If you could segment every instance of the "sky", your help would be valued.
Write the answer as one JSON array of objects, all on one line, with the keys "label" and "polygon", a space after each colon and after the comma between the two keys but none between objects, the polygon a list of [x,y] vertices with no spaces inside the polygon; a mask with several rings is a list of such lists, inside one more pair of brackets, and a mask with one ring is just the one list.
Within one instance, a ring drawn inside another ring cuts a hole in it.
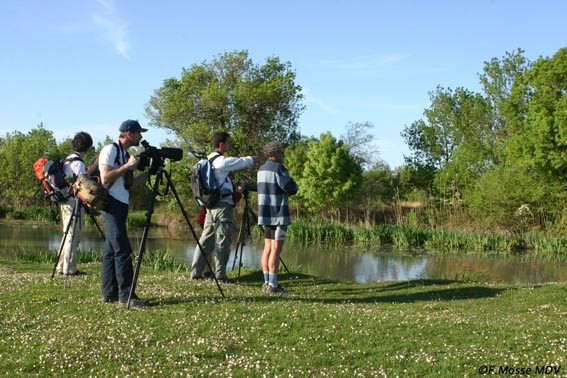
[{"label": "sky", "polygon": [[[167,78],[180,78],[183,69],[217,58],[225,52],[247,50],[254,63],[261,65],[272,55],[290,64],[296,75],[296,83],[303,88],[305,110],[298,121],[301,135],[318,137],[329,131],[337,138],[346,135],[346,124],[368,122],[373,126],[375,157],[383,160],[393,168],[402,165],[410,152],[400,134],[404,128],[423,118],[423,111],[430,106],[430,93],[438,87],[454,89],[460,87],[480,93],[479,77],[485,62],[521,48],[530,61],[552,56],[561,48],[567,46],[567,1],[561,0],[290,0],[282,1],[104,0],[4,0],[0,5],[0,137],[14,131],[28,132],[42,123],[46,129],[52,131],[59,142],[79,131],[88,131],[97,143],[107,136],[117,137],[119,124],[126,119],[138,119],[144,128],[149,124],[144,109],[150,98]],[[164,130],[152,127],[143,137],[156,147],[173,137]]]}]

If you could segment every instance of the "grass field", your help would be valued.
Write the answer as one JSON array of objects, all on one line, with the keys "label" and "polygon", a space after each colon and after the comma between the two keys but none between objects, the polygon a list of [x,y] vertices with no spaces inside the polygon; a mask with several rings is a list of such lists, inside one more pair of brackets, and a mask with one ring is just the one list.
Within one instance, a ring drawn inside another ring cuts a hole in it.
[{"label": "grass field", "polygon": [[0,373],[12,376],[103,376],[288,377],[472,377],[491,369],[501,375],[517,375],[531,368],[531,374],[548,372],[553,376],[567,376],[567,284],[524,286],[471,282],[425,280],[368,284],[337,283],[306,276],[281,275],[281,282],[290,292],[283,297],[261,293],[261,272],[244,269],[238,284],[223,284],[224,301],[213,281],[189,281],[187,273],[174,273],[142,268],[137,294],[152,301],[152,306],[137,310],[100,302],[100,264],[81,264],[90,275],[69,278],[65,288],[62,276],[50,279],[52,267],[48,264],[30,262],[2,263],[0,267]]}]

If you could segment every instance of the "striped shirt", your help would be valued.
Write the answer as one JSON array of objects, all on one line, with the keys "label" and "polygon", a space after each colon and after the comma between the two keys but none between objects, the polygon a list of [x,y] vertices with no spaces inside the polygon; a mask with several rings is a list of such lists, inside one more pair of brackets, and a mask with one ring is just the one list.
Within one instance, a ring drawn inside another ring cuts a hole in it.
[{"label": "striped shirt", "polygon": [[271,160],[267,160],[259,169],[257,176],[258,204],[258,224],[274,226],[291,224],[288,200],[288,195],[292,195],[297,193],[298,189],[297,183],[291,178],[287,170],[282,163]]}]

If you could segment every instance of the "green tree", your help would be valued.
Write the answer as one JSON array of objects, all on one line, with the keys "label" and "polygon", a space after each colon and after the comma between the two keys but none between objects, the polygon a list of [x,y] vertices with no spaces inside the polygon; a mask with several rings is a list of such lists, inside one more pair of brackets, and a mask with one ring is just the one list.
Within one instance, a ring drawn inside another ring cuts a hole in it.
[{"label": "green tree", "polygon": [[0,164],[3,168],[3,175],[0,175],[0,190],[3,194],[2,202],[7,205],[19,208],[42,200],[41,190],[33,170],[33,164],[39,157],[44,156],[55,159],[64,157],[58,148],[52,132],[44,129],[43,124],[39,124],[37,128],[33,129],[27,134],[17,131],[7,134],[0,146]]},{"label": "green tree", "polygon": [[520,207],[525,206],[530,209],[534,218],[534,225],[542,225],[551,220],[548,216],[549,210],[557,207],[559,217],[564,206],[565,199],[558,201],[556,194],[558,189],[557,185],[550,185],[538,174],[519,168],[496,166],[483,174],[475,183],[475,189],[467,196],[471,211],[475,222],[487,227],[503,227],[509,230],[513,230],[518,222],[515,215]]},{"label": "green tree", "polygon": [[321,135],[319,140],[310,140],[306,161],[302,176],[298,181],[302,195],[306,200],[307,207],[312,211],[327,210],[333,217],[337,212],[340,219],[339,206],[351,202],[358,193],[362,178],[362,167],[351,155],[348,149],[341,140],[337,141],[329,132]]},{"label": "green tree", "polygon": [[510,124],[509,131],[510,136],[507,141],[507,150],[509,157],[508,164],[512,166],[519,166],[542,173],[551,180],[565,182],[567,175],[567,48],[562,48],[551,58],[539,58],[532,67],[528,70],[515,81],[508,103]]},{"label": "green tree", "polygon": [[[307,153],[309,149],[310,140],[311,141],[317,140],[314,138],[310,138],[302,137],[301,139],[292,145],[287,147],[285,151],[285,159],[284,164],[288,170],[292,178],[299,184],[300,184],[304,175],[304,170],[308,157]],[[296,216],[299,216],[300,211],[304,209],[305,198],[301,185],[300,185],[298,193],[294,197],[294,201],[291,202],[296,211]]]},{"label": "green tree", "polygon": [[444,171],[443,177],[450,176],[452,181],[458,180],[462,185],[472,184],[472,180],[491,166],[493,157],[493,140],[490,108],[482,96],[462,88],[454,90],[438,87],[436,92],[429,94],[433,104],[424,112],[427,121],[420,120],[405,128],[402,134],[413,154],[406,160],[408,164],[425,171],[434,172]]},{"label": "green tree", "polygon": [[298,129],[298,119],[304,108],[300,102],[303,98],[301,87],[295,84],[295,74],[289,62],[283,63],[276,57],[269,57],[263,65],[254,64],[246,51],[234,51],[222,55],[209,62],[205,61],[199,65],[194,65],[189,69],[182,69],[181,79],[173,78],[165,80],[161,88],[157,89],[145,108],[151,125],[172,131],[178,138],[186,151],[199,158],[205,156],[210,150],[210,139],[213,132],[222,130],[232,133],[236,153],[245,154],[257,153],[267,140],[274,139],[286,145],[291,144],[299,138]]},{"label": "green tree", "polygon": [[393,173],[388,164],[383,161],[378,161],[369,168],[363,171],[362,176],[362,182],[360,188],[360,194],[356,201],[359,209],[364,216],[364,220],[368,224],[372,223],[375,218],[374,213],[380,208],[384,208],[386,204],[391,204],[394,200],[395,195],[394,186],[394,178]]},{"label": "green tree", "polygon": [[529,68],[531,64],[523,55],[524,51],[518,48],[516,51],[508,52],[501,59],[493,58],[488,62],[484,62],[483,73],[479,76],[485,98],[491,108],[492,113],[491,122],[495,145],[494,158],[494,163],[498,164],[503,158],[504,145],[507,137],[507,131],[509,123],[506,115],[508,108],[507,104],[512,92],[513,85],[517,77],[522,75]]}]

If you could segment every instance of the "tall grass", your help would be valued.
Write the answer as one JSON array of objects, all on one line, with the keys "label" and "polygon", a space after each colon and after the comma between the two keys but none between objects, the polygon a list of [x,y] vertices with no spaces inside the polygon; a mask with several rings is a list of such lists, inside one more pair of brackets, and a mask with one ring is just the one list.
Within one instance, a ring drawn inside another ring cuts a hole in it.
[{"label": "tall grass", "polygon": [[542,255],[549,256],[550,251],[552,256],[561,259],[567,259],[567,238],[549,237],[543,237],[532,233],[525,234],[525,242],[528,248],[533,251],[534,254],[538,255]]},{"label": "tall grass", "polygon": [[[184,262],[179,262],[165,249],[159,249],[152,251],[146,251],[143,255],[142,266],[156,271],[169,272],[185,272],[189,271],[189,266]],[[57,256],[57,251],[45,249],[33,250],[22,247],[13,249],[11,254],[6,256],[7,260],[22,262],[30,262],[42,264],[54,264]],[[84,264],[95,263],[101,261],[102,251],[92,250],[84,251],[80,250],[77,252],[78,264]]]},{"label": "tall grass", "polygon": [[8,218],[19,220],[24,220],[41,221],[50,222],[57,221],[60,217],[59,210],[58,206],[53,205],[45,207],[31,206],[21,209],[9,210],[5,208],[3,210],[4,215]]},{"label": "tall grass", "polygon": [[[527,252],[532,252],[541,256],[550,256],[561,259],[567,259],[567,238],[551,237],[544,237],[534,234],[529,234],[469,233],[416,226],[404,225],[392,225],[382,224],[369,226],[363,225],[354,225],[332,222],[309,218],[297,219],[289,228],[288,233],[289,238],[300,242],[334,244],[353,243],[367,245],[392,245],[399,248],[426,248],[441,253],[449,251],[461,251],[469,253],[473,252],[481,254],[500,253],[509,254]],[[259,236],[260,232],[254,235]]]},{"label": "tall grass", "polygon": [[289,238],[297,241],[308,242],[321,242],[342,243],[353,240],[352,230],[347,226],[343,224],[327,222],[322,220],[311,218],[301,218],[296,221],[289,227],[288,234]]}]

